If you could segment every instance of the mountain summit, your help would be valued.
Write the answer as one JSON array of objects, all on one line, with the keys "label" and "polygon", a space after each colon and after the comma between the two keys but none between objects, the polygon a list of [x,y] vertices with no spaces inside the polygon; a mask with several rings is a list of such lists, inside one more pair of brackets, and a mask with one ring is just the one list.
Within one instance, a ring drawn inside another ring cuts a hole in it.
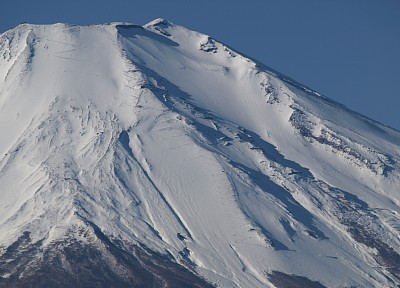
[{"label": "mountain summit", "polygon": [[244,56],[212,38],[160,19],[143,26],[121,23],[88,26],[23,24],[0,35],[0,287],[389,287],[400,286],[400,133],[352,111],[343,106]]}]

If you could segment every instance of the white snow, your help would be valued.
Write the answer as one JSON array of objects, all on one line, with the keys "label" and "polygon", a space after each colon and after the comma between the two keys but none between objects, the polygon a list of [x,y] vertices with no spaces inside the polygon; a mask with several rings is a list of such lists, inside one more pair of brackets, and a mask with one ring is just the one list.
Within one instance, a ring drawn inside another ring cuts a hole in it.
[{"label": "white snow", "polygon": [[343,223],[338,199],[348,199],[354,205],[365,202],[369,209],[363,217],[373,233],[383,233],[382,239],[400,254],[400,211],[399,207],[400,133],[353,112],[341,105],[291,82],[209,37],[158,18],[144,27],[122,23],[89,26],[53,25],[22,25],[0,35],[0,247],[10,245],[25,230],[31,231],[34,240],[45,239],[45,244],[68,235],[74,227],[84,226],[83,218],[95,223],[105,234],[135,243],[144,243],[150,248],[163,253],[170,251],[178,261],[195,263],[197,272],[221,287],[273,287],[266,275],[273,270],[304,276],[330,287],[358,286],[363,287],[389,287],[393,285],[378,268],[370,248],[354,241]]}]

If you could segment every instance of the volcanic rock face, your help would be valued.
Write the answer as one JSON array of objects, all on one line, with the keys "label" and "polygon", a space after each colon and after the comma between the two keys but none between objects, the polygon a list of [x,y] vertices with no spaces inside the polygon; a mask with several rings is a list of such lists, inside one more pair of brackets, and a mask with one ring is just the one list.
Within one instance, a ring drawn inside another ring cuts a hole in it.
[{"label": "volcanic rock face", "polygon": [[81,27],[61,24],[44,26],[24,24],[0,35],[0,287],[397,287],[400,283],[400,217],[399,201],[400,173],[400,133],[360,115],[236,52],[212,38],[160,19],[143,26],[119,23]]}]

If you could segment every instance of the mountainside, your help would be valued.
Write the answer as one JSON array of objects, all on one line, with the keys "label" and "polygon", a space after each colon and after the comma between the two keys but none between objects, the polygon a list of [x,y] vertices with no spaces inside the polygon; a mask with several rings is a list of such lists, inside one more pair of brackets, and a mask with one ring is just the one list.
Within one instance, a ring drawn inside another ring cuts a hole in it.
[{"label": "mountainside", "polygon": [[400,287],[400,132],[358,114],[242,55],[214,39],[160,19],[143,26],[121,23],[88,26],[23,24],[0,35],[0,287]]}]

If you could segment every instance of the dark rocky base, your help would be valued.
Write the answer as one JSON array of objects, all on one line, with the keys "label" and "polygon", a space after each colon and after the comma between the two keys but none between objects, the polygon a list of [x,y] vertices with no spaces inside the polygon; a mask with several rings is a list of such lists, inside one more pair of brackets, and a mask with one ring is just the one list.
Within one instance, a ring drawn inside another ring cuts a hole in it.
[{"label": "dark rocky base", "polygon": [[42,243],[31,243],[30,233],[26,232],[12,245],[3,254],[0,258],[0,287],[16,287],[20,288],[29,287],[214,287],[185,267],[177,263],[170,257],[156,253],[143,246],[133,246],[127,249],[123,245],[106,237],[97,227],[94,227],[92,241],[85,243],[70,239],[47,246],[43,248]]}]

